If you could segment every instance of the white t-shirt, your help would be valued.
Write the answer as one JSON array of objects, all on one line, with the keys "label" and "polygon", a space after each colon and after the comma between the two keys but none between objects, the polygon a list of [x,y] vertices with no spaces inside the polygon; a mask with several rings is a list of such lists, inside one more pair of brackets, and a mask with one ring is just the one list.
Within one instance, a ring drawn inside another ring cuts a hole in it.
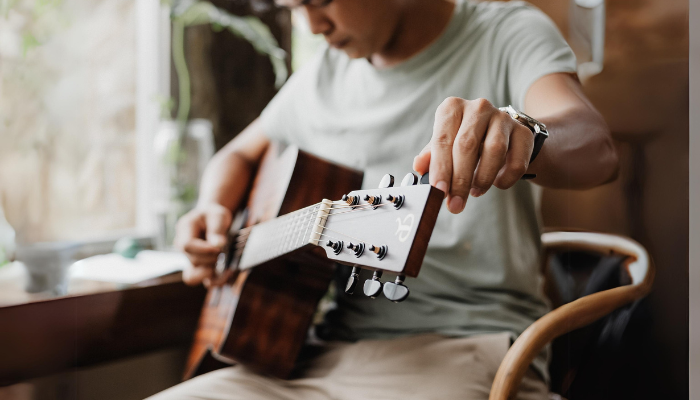
[{"label": "white t-shirt", "polygon": [[[527,89],[538,79],[551,73],[576,71],[575,57],[551,20],[540,11],[522,2],[491,2],[475,3],[458,1],[450,24],[434,43],[408,60],[391,68],[377,69],[365,59],[350,59],[342,51],[326,48],[292,77],[262,113],[263,130],[272,139],[298,145],[301,149],[337,163],[365,171],[364,188],[376,187],[382,176],[388,172],[399,179],[412,170],[412,160],[431,139],[435,109],[447,97],[454,96],[466,99],[486,98],[496,106],[512,105],[521,109]],[[521,181],[508,190],[492,188],[480,198],[469,198],[462,214],[454,215],[442,206],[419,277],[405,281],[412,293],[404,303],[394,304],[381,297],[373,301],[360,293],[348,297],[342,290],[348,274],[339,277],[338,309],[328,314],[325,328],[328,337],[349,340],[386,338],[429,332],[458,336],[508,331],[517,335],[549,309],[542,291],[540,269],[540,229],[538,215],[538,189],[528,182]],[[546,361],[541,357],[534,362],[538,370],[546,377]],[[393,276],[385,274],[383,280],[393,280]]]}]

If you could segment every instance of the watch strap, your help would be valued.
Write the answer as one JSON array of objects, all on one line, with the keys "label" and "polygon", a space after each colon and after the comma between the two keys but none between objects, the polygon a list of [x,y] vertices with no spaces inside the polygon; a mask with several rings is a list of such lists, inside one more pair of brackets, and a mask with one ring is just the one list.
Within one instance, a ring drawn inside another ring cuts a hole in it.
[{"label": "watch strap", "polygon": [[529,162],[530,165],[532,163],[539,153],[544,143],[548,136],[541,134],[534,134],[534,144],[532,153]]},{"label": "watch strap", "polygon": [[506,113],[513,119],[522,125],[526,127],[533,133],[534,139],[533,151],[532,151],[529,163],[532,163],[540,151],[545,141],[548,137],[548,133],[545,125],[524,113],[515,109],[511,104],[507,107],[501,107],[498,109]]}]

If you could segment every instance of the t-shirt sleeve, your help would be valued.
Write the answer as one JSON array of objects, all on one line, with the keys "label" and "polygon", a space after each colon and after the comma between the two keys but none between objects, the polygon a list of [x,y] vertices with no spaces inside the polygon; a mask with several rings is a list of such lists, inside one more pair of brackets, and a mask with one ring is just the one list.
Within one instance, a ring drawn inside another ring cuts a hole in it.
[{"label": "t-shirt sleeve", "polygon": [[524,3],[516,4],[511,3],[512,8],[496,26],[496,45],[504,50],[501,62],[502,71],[505,71],[511,100],[516,108],[523,109],[525,96],[531,85],[540,78],[553,73],[576,73],[576,59],[574,54],[551,19],[538,9]]}]

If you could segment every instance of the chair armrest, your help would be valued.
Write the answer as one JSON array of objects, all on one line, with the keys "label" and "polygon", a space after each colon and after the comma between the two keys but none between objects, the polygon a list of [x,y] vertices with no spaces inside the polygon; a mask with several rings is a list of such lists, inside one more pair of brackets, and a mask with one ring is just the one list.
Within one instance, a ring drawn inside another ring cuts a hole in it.
[{"label": "chair armrest", "polygon": [[628,238],[615,235],[583,232],[551,232],[542,235],[542,242],[545,249],[558,249],[583,250],[606,254],[617,254],[627,256],[623,264],[630,276],[632,284],[607,290],[586,296],[564,305],[548,313],[533,323],[521,334],[508,351],[497,372],[491,390],[489,400],[503,400],[515,398],[521,380],[533,360],[543,347],[557,337],[587,325],[621,307],[645,296],[649,293],[654,279],[654,267],[646,250],[638,243]]}]

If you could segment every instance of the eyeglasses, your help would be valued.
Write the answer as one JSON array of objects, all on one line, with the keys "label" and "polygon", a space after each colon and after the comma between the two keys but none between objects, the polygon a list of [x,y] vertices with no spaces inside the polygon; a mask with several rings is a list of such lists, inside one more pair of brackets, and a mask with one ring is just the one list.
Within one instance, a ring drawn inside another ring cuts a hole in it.
[{"label": "eyeglasses", "polygon": [[324,7],[328,5],[335,0],[274,0],[278,6],[289,8],[297,8],[303,6],[308,6],[320,8],[320,7]]}]

